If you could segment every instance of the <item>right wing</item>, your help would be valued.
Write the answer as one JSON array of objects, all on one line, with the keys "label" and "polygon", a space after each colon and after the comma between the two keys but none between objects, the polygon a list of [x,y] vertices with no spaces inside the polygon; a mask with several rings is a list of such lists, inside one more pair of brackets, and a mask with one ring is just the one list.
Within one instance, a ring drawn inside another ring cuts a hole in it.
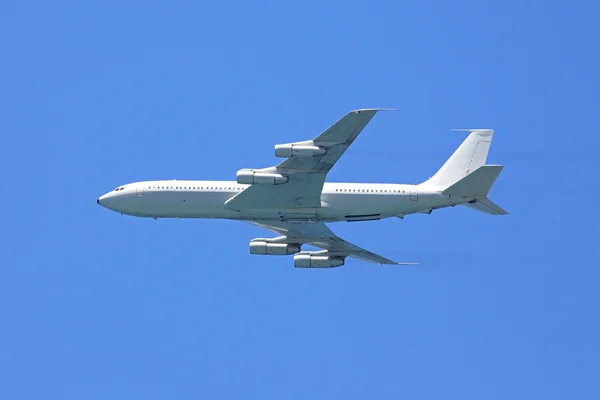
[{"label": "right wing", "polygon": [[285,242],[301,244],[309,244],[324,249],[326,252],[319,252],[319,255],[351,257],[373,263],[382,264],[407,265],[419,264],[417,263],[405,262],[399,263],[364,249],[342,239],[337,236],[322,222],[316,223],[302,223],[264,220],[262,221],[247,221],[251,223],[285,236]]}]

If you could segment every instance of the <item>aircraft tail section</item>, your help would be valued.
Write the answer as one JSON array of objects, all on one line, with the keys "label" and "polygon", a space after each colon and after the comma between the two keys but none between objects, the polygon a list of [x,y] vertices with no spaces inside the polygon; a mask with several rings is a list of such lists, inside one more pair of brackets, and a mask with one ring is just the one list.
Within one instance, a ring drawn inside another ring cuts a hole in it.
[{"label": "aircraft tail section", "polygon": [[466,131],[471,133],[434,176],[424,183],[425,185],[446,188],[454,184],[477,169],[485,164],[492,139],[494,131],[491,129],[474,129]]}]

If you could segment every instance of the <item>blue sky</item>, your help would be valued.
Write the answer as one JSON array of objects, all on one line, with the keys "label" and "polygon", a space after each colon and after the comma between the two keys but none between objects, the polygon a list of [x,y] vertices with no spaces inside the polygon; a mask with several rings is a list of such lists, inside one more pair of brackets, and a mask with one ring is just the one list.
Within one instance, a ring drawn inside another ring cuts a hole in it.
[{"label": "blue sky", "polygon": [[[597,115],[599,108],[598,4],[594,2],[517,1],[407,2],[146,2],[8,1],[0,4],[0,123],[3,149],[0,197],[2,203],[0,289],[0,398],[13,399],[249,398],[272,399],[368,398],[449,399],[596,399],[600,397],[599,299],[597,179],[600,163]],[[419,267],[381,267],[350,260],[344,268],[320,271],[294,269],[291,258],[249,256],[248,241],[267,232],[240,222],[201,220],[150,220],[121,216],[96,205],[95,198],[121,184],[148,179],[235,179],[236,170],[274,165],[273,144],[313,138],[353,108],[396,107],[398,112],[379,114],[330,173],[328,181],[420,183],[435,172],[465,137],[450,128],[494,128],[496,132],[488,161],[506,165],[490,196],[512,214],[494,218],[462,207],[399,219],[330,226],[339,236],[393,259],[421,261]]]}]

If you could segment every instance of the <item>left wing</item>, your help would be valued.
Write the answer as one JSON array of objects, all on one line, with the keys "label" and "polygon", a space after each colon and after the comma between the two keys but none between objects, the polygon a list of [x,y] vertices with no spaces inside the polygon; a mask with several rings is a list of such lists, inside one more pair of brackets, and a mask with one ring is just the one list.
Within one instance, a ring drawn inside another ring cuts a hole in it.
[{"label": "left wing", "polygon": [[[280,243],[282,238],[284,243],[309,244],[324,249],[324,252],[318,252],[319,255],[344,257],[348,256],[373,263],[382,264],[407,265],[418,264],[416,263],[398,263],[357,246],[338,237],[322,222],[316,223],[300,223],[277,221],[263,220],[265,221],[248,221],[253,224],[270,230],[286,237],[277,239]],[[302,253],[315,254],[313,253],[302,252]]]},{"label": "left wing", "polygon": [[285,161],[274,167],[255,170],[244,170],[238,171],[238,183],[249,183],[250,186],[229,200],[225,204],[227,208],[237,210],[264,208],[298,208],[321,207],[320,197],[326,176],[333,166],[357,137],[378,111],[384,109],[365,109],[350,112],[327,130],[313,140],[292,143],[275,146],[275,152],[277,157],[288,157]]}]

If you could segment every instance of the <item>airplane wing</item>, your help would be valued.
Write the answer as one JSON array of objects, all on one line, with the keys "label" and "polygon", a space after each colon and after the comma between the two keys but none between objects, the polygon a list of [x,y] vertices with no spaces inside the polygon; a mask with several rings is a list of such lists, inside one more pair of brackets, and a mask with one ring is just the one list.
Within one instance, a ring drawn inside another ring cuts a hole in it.
[{"label": "airplane wing", "polygon": [[364,109],[350,112],[319,136],[312,140],[275,146],[277,156],[289,157],[277,166],[256,170],[241,170],[249,173],[264,176],[275,176],[284,184],[269,184],[253,183],[254,179],[250,180],[251,185],[226,202],[225,207],[235,210],[266,208],[294,208],[321,207],[321,202],[320,198],[324,182],[327,174],[377,112],[384,109]]},{"label": "airplane wing", "polygon": [[373,263],[382,264],[407,265],[418,264],[416,263],[398,263],[357,246],[342,239],[337,236],[323,223],[301,223],[278,221],[263,220],[261,221],[247,221],[253,224],[270,230],[286,237],[286,242],[302,244],[309,244],[324,249],[323,253],[319,252],[320,255],[351,257]]}]

